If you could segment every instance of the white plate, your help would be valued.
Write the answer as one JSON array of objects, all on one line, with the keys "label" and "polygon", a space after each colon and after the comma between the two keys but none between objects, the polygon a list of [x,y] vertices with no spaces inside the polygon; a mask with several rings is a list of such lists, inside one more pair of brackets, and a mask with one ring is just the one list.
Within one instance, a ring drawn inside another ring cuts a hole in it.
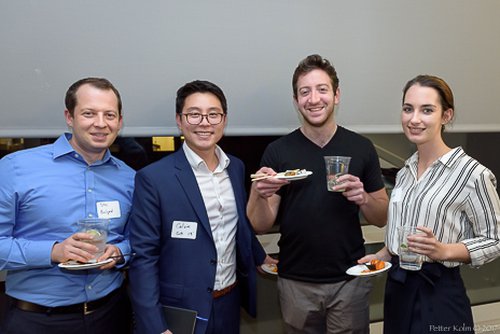
[{"label": "white plate", "polygon": [[287,172],[283,172],[277,173],[274,177],[274,178],[287,180],[291,181],[298,180],[306,178],[312,174],[314,174],[310,171],[305,171],[305,172],[298,175],[286,176],[285,173]]},{"label": "white plate", "polygon": [[388,270],[392,265],[390,262],[383,262],[385,263],[385,267],[381,269],[373,271],[366,272],[362,272],[368,269],[365,265],[360,264],[352,267],[347,270],[346,273],[353,276],[372,276],[377,275],[384,272]]},{"label": "white plate", "polygon": [[278,274],[277,269],[277,265],[275,264],[262,264],[261,267],[265,272],[273,275],[277,275]]},{"label": "white plate", "polygon": [[61,268],[69,270],[83,270],[97,268],[102,266],[113,261],[114,260],[110,258],[103,261],[98,262],[94,263],[87,263],[85,264],[79,263],[75,261],[69,261],[64,263],[60,263],[58,266]]}]

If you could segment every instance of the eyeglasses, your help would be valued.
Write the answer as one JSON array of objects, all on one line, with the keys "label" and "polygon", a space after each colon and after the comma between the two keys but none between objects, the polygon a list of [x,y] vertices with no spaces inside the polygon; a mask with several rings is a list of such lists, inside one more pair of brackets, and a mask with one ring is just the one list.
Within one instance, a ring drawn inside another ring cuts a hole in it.
[{"label": "eyeglasses", "polygon": [[224,113],[218,113],[212,112],[207,114],[195,113],[187,113],[181,114],[186,117],[186,121],[190,124],[193,125],[197,125],[201,124],[204,118],[206,118],[208,123],[212,125],[216,125],[221,123],[225,115]]}]

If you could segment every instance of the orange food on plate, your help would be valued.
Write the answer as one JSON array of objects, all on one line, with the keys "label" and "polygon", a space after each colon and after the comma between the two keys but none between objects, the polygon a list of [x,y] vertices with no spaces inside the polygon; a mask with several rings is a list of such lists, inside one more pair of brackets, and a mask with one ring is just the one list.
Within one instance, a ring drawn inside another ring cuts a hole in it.
[{"label": "orange food on plate", "polygon": [[373,260],[372,260],[368,263],[365,265],[370,269],[363,270],[362,273],[368,273],[380,270],[384,268],[385,268],[385,262],[380,260],[375,259]]},{"label": "orange food on plate", "polygon": [[373,260],[371,260],[370,263],[373,267],[374,265],[374,270],[379,270],[384,268],[385,266],[385,265],[384,261],[379,260],[375,259]]}]

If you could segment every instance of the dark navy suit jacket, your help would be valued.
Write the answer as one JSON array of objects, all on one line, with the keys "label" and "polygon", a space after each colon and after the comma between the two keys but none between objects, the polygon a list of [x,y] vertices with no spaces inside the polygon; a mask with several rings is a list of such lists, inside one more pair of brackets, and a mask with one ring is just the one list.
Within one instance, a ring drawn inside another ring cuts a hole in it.
[{"label": "dark navy suit jacket", "polygon": [[[187,160],[184,151],[180,150],[144,168],[137,173],[132,211],[130,216],[131,244],[133,250],[136,254],[130,265],[130,292],[136,319],[136,333],[159,334],[168,327],[162,312],[161,305],[174,306],[196,310],[201,318],[209,318],[213,301],[212,294],[215,279],[217,255],[204,202],[192,169]],[[255,236],[246,215],[246,206],[247,196],[244,187],[244,164],[238,159],[229,155],[230,161],[227,171],[231,181],[236,201],[238,217],[236,240],[237,254],[237,277],[243,306],[251,315],[256,316],[256,266],[263,263],[266,254]],[[196,238],[192,239],[171,238],[173,222],[197,222]],[[205,333],[207,321],[197,321],[196,333]]]}]

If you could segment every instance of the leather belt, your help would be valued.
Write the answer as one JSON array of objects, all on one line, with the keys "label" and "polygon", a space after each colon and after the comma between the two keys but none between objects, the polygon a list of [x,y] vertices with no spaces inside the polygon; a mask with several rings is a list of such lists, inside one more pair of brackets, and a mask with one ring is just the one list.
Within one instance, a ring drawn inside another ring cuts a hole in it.
[{"label": "leather belt", "polygon": [[69,305],[65,306],[61,306],[49,307],[17,299],[11,297],[13,305],[19,309],[30,312],[52,314],[78,314],[78,313],[86,315],[90,314],[110,301],[110,300],[122,289],[118,288],[104,297],[93,301],[82,303]]},{"label": "leather belt", "polygon": [[233,290],[237,285],[237,281],[234,282],[234,283],[220,290],[214,290],[212,293],[213,298],[216,299],[221,297],[227,294]]}]

